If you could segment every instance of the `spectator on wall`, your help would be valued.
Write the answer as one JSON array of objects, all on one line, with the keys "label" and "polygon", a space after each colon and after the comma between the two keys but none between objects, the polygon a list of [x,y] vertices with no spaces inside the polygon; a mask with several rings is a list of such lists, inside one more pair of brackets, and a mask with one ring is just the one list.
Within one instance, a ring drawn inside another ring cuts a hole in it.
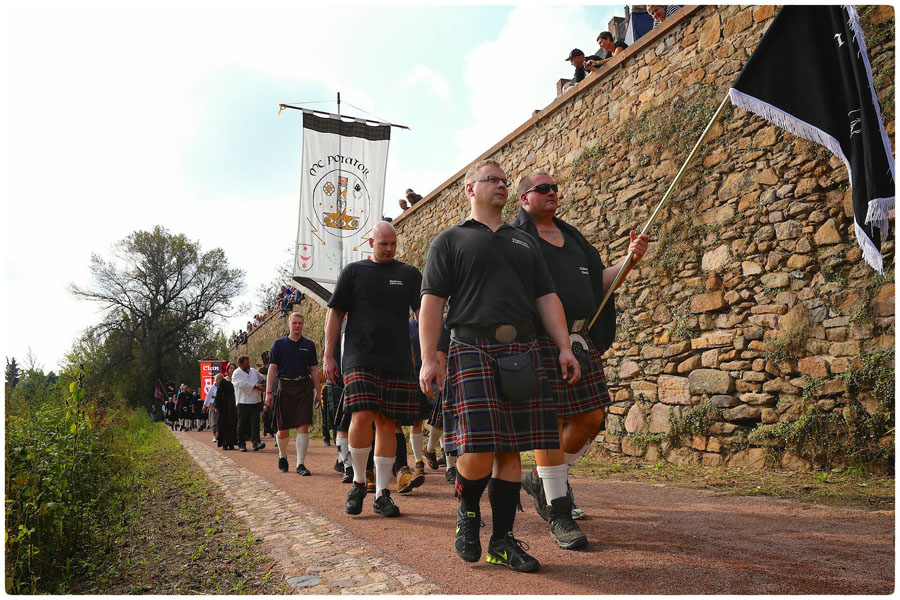
[{"label": "spectator on wall", "polygon": [[568,56],[565,60],[569,62],[575,69],[574,77],[563,88],[563,93],[584,79],[586,75],[586,71],[584,67],[585,57],[583,51],[577,48],[573,48],[570,52]]},{"label": "spectator on wall", "polygon": [[422,199],[422,196],[416,193],[411,189],[406,189],[406,199],[410,206],[410,207]]},{"label": "spectator on wall", "polygon": [[405,199],[400,199],[398,202],[401,211],[404,211],[410,208],[409,204],[408,203]]},{"label": "spectator on wall", "polygon": [[654,21],[653,27],[655,28],[666,19],[682,8],[682,5],[645,5],[647,13],[650,14]]}]

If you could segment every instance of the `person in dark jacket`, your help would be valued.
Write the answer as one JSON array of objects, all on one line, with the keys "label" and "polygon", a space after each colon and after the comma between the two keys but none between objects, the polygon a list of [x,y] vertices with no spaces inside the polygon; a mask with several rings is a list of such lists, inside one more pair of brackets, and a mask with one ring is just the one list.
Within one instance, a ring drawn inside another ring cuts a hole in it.
[{"label": "person in dark jacket", "polygon": [[213,408],[218,411],[219,432],[217,445],[225,450],[234,450],[237,442],[237,413],[234,386],[231,382],[231,375],[237,367],[234,363],[228,363],[227,368],[227,375],[223,377],[219,374],[216,381],[217,389],[216,397]]},{"label": "person in dark jacket", "polygon": [[[573,350],[581,363],[581,380],[573,385],[568,384],[555,368],[558,350],[547,334],[537,336],[554,400],[559,428],[560,449],[535,450],[536,469],[522,475],[522,488],[533,497],[539,515],[550,522],[551,535],[560,547],[567,549],[580,548],[587,544],[587,539],[572,519],[584,514],[577,512],[567,481],[568,469],[579,458],[602,425],[606,409],[611,403],[600,355],[611,345],[615,335],[615,310],[613,297],[604,307],[593,327],[589,327],[594,314],[624,262],[608,269],[604,266],[597,251],[576,228],[555,217],[558,206],[558,187],[550,176],[543,172],[534,172],[521,180],[518,187],[521,208],[512,225],[532,235],[539,243],[564,310]],[[647,248],[649,237],[631,232],[630,250],[635,254],[628,270],[641,259]]]}]

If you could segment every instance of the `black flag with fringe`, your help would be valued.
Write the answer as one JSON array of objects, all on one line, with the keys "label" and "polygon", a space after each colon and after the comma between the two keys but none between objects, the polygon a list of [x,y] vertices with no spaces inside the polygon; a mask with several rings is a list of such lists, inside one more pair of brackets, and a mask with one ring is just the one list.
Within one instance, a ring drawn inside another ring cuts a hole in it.
[{"label": "black flag with fringe", "polygon": [[853,198],[855,233],[866,263],[883,273],[883,261],[880,249],[882,237],[887,235],[889,214],[893,209],[895,197],[894,162],[888,137],[883,125],[862,30],[856,10],[851,6],[784,6],[772,23],[729,92],[733,104],[756,114],[791,133],[822,145],[842,159],[848,171]]}]

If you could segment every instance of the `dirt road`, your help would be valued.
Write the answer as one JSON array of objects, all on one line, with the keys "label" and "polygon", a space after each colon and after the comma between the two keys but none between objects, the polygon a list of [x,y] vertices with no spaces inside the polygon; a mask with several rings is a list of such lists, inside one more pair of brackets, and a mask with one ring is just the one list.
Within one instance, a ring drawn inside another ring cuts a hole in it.
[{"label": "dirt road", "polygon": [[[530,544],[530,552],[543,564],[538,574],[519,574],[483,562],[468,564],[457,557],[452,546],[457,503],[442,473],[428,470],[425,484],[406,496],[391,492],[402,512],[398,519],[386,519],[372,513],[372,495],[366,498],[362,516],[345,515],[343,507],[348,487],[332,469],[337,450],[312,440],[306,464],[314,474],[309,478],[278,471],[274,440],[266,438],[267,447],[259,452],[215,452],[214,462],[223,469],[246,470],[260,477],[259,497],[281,492],[348,535],[356,536],[394,563],[404,565],[445,594],[890,594],[894,588],[894,513],[829,508],[759,497],[745,497],[636,483],[572,479],[576,500],[590,517],[578,522],[592,543],[583,551],[562,551],[551,540],[546,525],[536,514],[528,496],[522,492],[525,513],[517,514],[515,535]],[[188,432],[177,436],[215,449],[208,432]],[[484,549],[492,526],[486,494],[481,505],[486,526],[481,535]],[[291,439],[289,459],[293,468],[295,448]]]}]

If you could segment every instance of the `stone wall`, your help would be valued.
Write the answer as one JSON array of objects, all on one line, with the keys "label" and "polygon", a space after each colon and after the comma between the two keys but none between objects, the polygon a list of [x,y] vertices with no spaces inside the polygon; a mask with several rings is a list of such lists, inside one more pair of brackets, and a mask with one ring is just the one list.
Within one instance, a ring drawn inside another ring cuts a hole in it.
[{"label": "stone wall", "polygon": [[[795,137],[742,110],[728,108],[651,232],[651,248],[617,294],[618,326],[616,342],[603,357],[614,403],[599,439],[610,451],[686,464],[805,467],[846,462],[868,462],[893,457],[893,351],[894,343],[893,239],[883,245],[886,273],[879,276],[863,262],[854,236],[847,173],[841,162],[822,148]],[[777,11],[773,6],[689,6],[635,44],[477,158],[496,158],[515,181],[536,168],[551,173],[562,188],[559,217],[578,227],[598,249],[607,266],[624,257],[630,229],[640,230]],[[400,259],[422,268],[433,237],[468,214],[462,181],[467,166],[394,221],[400,237]],[[894,136],[894,18],[892,6],[862,8],[869,52],[888,133]],[[511,195],[504,214],[511,216],[518,207],[517,198]]]}]

